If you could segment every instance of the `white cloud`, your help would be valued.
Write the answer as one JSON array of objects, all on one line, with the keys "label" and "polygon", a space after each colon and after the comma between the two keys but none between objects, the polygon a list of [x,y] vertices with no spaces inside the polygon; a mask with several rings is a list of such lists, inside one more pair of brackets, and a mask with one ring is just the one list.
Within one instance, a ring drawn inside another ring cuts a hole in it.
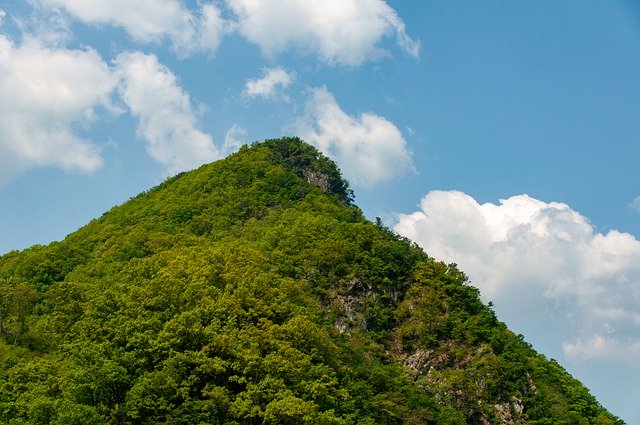
[{"label": "white cloud", "polygon": [[0,35],[0,126],[0,182],[11,178],[22,171],[35,166],[57,166],[67,170],[95,171],[103,164],[98,148],[79,134],[93,122],[98,106],[110,107],[110,96],[115,83],[108,66],[94,50],[47,49],[34,39],[25,39],[22,44],[17,46],[7,37]]},{"label": "white cloud", "polygon": [[234,19],[225,19],[220,8],[213,2],[198,2],[198,7],[190,10],[181,0],[28,0],[32,5],[53,13],[63,11],[67,15],[90,25],[110,25],[122,28],[135,41],[142,43],[159,42],[168,39],[177,55],[183,57],[199,52],[215,53],[223,38],[236,30],[249,41],[259,46],[265,55],[272,56],[292,48],[304,54],[317,55],[324,63],[356,66],[367,60],[374,60],[389,53],[379,45],[383,40],[392,37],[399,48],[414,57],[418,57],[420,47],[418,41],[412,39],[406,32],[404,23],[398,16],[395,10],[382,0],[225,0],[226,10],[234,15]]},{"label": "white cloud", "polygon": [[417,58],[419,52],[419,43],[407,35],[404,24],[395,11],[384,0],[265,0],[261,1],[249,0],[227,0],[227,4],[237,16],[240,33],[250,41],[258,45],[267,56],[273,56],[290,48],[296,48],[304,54],[317,54],[322,61],[331,64],[358,65],[367,60],[375,59],[385,54],[384,50],[379,46],[380,41],[387,36],[394,35],[397,43],[404,51]]},{"label": "white cloud", "polygon": [[294,78],[294,73],[289,73],[281,67],[277,67],[275,68],[265,68],[263,71],[263,77],[258,79],[250,79],[246,82],[243,94],[244,96],[253,98],[257,97],[270,98],[276,98],[278,87],[286,88],[291,84]]},{"label": "white cloud", "polygon": [[115,61],[116,72],[120,80],[119,92],[131,113],[139,119],[137,133],[146,140],[148,153],[157,161],[167,167],[168,175],[189,169],[219,158],[220,154],[214,145],[211,136],[197,129],[196,121],[188,94],[180,87],[174,74],[157,60],[156,56],[135,52],[119,54]]},{"label": "white cloud", "polygon": [[340,107],[333,96],[325,87],[310,89],[310,97],[305,108],[305,114],[291,127],[295,134],[314,145],[337,162],[346,178],[354,185],[367,188],[401,175],[407,171],[413,169],[410,152],[407,150],[406,143],[401,133],[395,125],[384,118],[369,112],[356,117],[346,114]]},{"label": "white cloud", "polygon": [[20,15],[13,15],[12,19],[22,34],[29,38],[35,39],[44,46],[52,48],[65,48],[68,42],[74,38],[66,15],[63,11],[48,8],[36,7],[31,12],[27,19]]},{"label": "white cloud", "polygon": [[30,0],[34,3],[50,9],[58,9],[62,8],[74,17],[88,24],[108,24],[122,28],[135,40],[139,42],[157,42],[166,38],[170,40],[176,53],[180,56],[184,56],[200,51],[215,52],[225,34],[229,33],[230,25],[222,18],[220,10],[213,4],[203,4],[198,12],[187,9],[179,0],[95,0],[91,1],[81,0]]},{"label": "white cloud", "polygon": [[242,127],[236,123],[226,132],[224,144],[222,150],[224,155],[228,155],[236,151],[243,145],[246,143],[244,139],[246,138],[247,134],[247,130]]},{"label": "white cloud", "polygon": [[604,359],[636,363],[640,345],[640,242],[631,235],[613,230],[605,234],[596,233],[588,220],[565,204],[544,202],[525,195],[514,196],[495,205],[490,203],[480,204],[464,193],[453,191],[432,191],[421,200],[419,212],[399,215],[395,230],[419,243],[430,255],[448,262],[456,262],[469,276],[473,284],[481,289],[485,299],[494,301],[501,318],[520,332],[525,331],[538,346],[546,344],[550,350],[564,350],[564,355],[575,360]]},{"label": "white cloud", "polygon": [[99,115],[100,108],[112,113],[121,113],[112,103],[114,95],[120,95],[131,113],[139,119],[138,134],[146,140],[148,153],[157,161],[166,166],[168,173],[172,174],[220,157],[210,136],[198,130],[189,97],[179,86],[176,77],[158,62],[155,56],[138,53],[123,53],[118,56],[112,69],[92,48],[85,50],[45,47],[39,39],[26,37],[20,46],[0,34],[0,142],[0,183],[5,182],[29,168],[40,166],[53,166],[72,171],[93,172],[102,166],[103,161],[99,147],[84,136]]}]

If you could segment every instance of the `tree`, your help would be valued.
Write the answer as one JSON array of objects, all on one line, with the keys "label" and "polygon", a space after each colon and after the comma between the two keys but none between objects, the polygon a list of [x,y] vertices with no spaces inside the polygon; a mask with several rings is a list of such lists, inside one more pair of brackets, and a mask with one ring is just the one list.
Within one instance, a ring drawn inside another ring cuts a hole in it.
[{"label": "tree", "polygon": [[0,336],[5,334],[9,331],[6,327],[6,322],[9,318],[12,312],[13,298],[13,288],[10,284],[8,280],[2,279],[0,282]]},{"label": "tree", "polygon": [[28,284],[22,283],[15,286],[12,293],[12,306],[18,325],[18,330],[19,334],[24,334],[27,330],[27,317],[31,310],[37,299],[37,293],[34,287]]}]

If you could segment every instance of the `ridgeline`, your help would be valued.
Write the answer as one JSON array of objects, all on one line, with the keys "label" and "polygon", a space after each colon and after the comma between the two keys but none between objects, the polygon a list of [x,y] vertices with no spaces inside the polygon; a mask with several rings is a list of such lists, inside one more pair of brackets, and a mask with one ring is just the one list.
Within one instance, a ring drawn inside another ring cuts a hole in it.
[{"label": "ridgeline", "polygon": [[223,160],[177,176],[111,210],[59,242],[8,253],[0,258],[0,423],[19,424],[622,424],[621,420],[608,413],[583,386],[554,361],[546,359],[499,321],[458,267],[433,260],[416,245],[380,225],[369,222],[353,202],[353,194],[333,162],[297,138],[282,138],[254,144]]}]

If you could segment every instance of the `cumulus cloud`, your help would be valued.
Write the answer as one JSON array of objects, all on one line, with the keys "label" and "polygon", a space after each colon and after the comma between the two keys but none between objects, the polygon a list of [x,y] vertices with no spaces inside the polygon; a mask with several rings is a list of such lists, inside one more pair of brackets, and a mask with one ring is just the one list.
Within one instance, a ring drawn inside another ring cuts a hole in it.
[{"label": "cumulus cloud", "polygon": [[179,0],[140,0],[136,1],[122,0],[30,0],[35,4],[56,10],[64,9],[73,17],[88,24],[108,24],[123,28],[131,38],[139,42],[156,42],[166,39],[170,40],[175,51],[181,56],[200,51],[215,52],[224,37],[230,30],[229,24],[222,18],[220,10],[214,5],[209,3],[202,4],[200,9],[196,11],[189,10]]},{"label": "cumulus cloud", "polygon": [[243,92],[243,96],[254,98],[256,97],[271,98],[277,97],[279,87],[284,88],[288,87],[292,82],[294,78],[294,74],[288,72],[280,66],[275,68],[264,68],[262,78],[256,79],[249,79],[246,83]]},{"label": "cumulus cloud", "polygon": [[550,349],[562,349],[565,355],[576,360],[606,359],[634,364],[640,351],[640,242],[631,235],[613,230],[605,234],[597,233],[586,218],[562,203],[547,203],[522,194],[501,201],[497,204],[480,204],[470,196],[456,191],[432,191],[421,200],[419,212],[399,215],[395,230],[419,243],[430,255],[448,262],[457,262],[470,277],[472,284],[479,287],[487,300],[493,300],[500,316],[517,330],[526,329],[543,344],[556,345]]},{"label": "cumulus cloud", "polygon": [[153,56],[137,52],[120,54],[110,67],[94,49],[72,49],[44,46],[42,40],[26,36],[19,45],[5,36],[0,35],[0,141],[0,183],[5,182],[29,168],[40,166],[54,166],[70,171],[94,172],[103,165],[100,147],[91,141],[89,137],[91,126],[102,112],[117,114],[125,112],[114,106],[114,100],[119,96],[132,114],[139,119],[138,134],[147,141],[147,150],[154,159],[164,165],[170,174],[191,168],[219,157],[211,137],[197,129],[189,97],[179,86],[176,77]]},{"label": "cumulus cloud", "polygon": [[356,66],[367,60],[374,60],[389,53],[380,45],[386,38],[393,38],[397,46],[411,56],[418,57],[420,44],[407,34],[404,23],[393,9],[383,0],[268,0],[263,1],[245,0],[225,0],[223,8],[233,17],[225,19],[220,8],[213,2],[198,2],[198,8],[190,9],[181,0],[28,0],[31,4],[48,11],[59,12],[90,25],[110,25],[122,28],[134,41],[145,43],[169,40],[176,54],[182,57],[199,52],[215,53],[225,36],[236,31],[249,41],[259,46],[265,55],[273,56],[286,50],[294,49],[304,54],[315,55],[324,63]]},{"label": "cumulus cloud", "polygon": [[149,55],[139,52],[121,53],[115,60],[116,73],[120,80],[118,91],[132,114],[139,119],[137,134],[146,140],[148,153],[157,161],[167,167],[167,173],[172,174],[189,169],[219,158],[220,154],[213,143],[212,137],[198,129],[189,96],[179,85],[177,78],[172,72],[160,63],[155,55]]},{"label": "cumulus cloud", "polygon": [[15,45],[12,40],[0,34],[0,126],[0,182],[8,180],[22,171],[35,166],[57,166],[67,170],[94,171],[102,165],[102,158],[98,147],[82,136],[83,130],[87,128],[95,118],[97,107],[111,107],[110,98],[115,82],[109,67],[93,49],[77,50],[46,48],[38,40],[26,38],[20,45]]},{"label": "cumulus cloud", "polygon": [[267,0],[263,1],[245,0],[227,0],[227,4],[235,14],[238,20],[237,24],[240,32],[246,39],[258,45],[267,56],[273,56],[293,47],[305,54],[317,54],[322,61],[331,64],[340,64],[356,66],[367,60],[374,59],[386,54],[379,44],[384,37],[394,36],[399,47],[412,56],[417,57],[419,53],[419,43],[407,35],[404,24],[395,11],[384,0]]},{"label": "cumulus cloud", "polygon": [[305,114],[292,125],[292,129],[297,135],[316,146],[324,153],[336,161],[347,179],[356,186],[367,188],[401,175],[407,171],[413,169],[410,153],[407,149],[406,142],[401,133],[395,125],[384,118],[369,112],[356,117],[349,115],[342,110],[331,93],[325,87],[310,89],[310,97],[305,106]]}]

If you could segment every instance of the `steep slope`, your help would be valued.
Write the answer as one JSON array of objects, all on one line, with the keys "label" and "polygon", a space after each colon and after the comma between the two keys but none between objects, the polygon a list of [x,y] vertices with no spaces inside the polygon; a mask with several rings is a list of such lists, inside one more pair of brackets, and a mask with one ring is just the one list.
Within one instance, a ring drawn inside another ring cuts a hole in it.
[{"label": "steep slope", "polygon": [[420,423],[453,424],[475,423],[610,424],[622,422],[604,410],[583,386],[554,362],[547,360],[499,322],[456,266],[437,262],[407,240],[363,218],[334,163],[297,138],[283,138],[246,147],[230,157],[173,178],[115,208],[59,242],[0,256],[0,423],[68,424],[137,423],[213,424],[304,423],[351,424]]}]

